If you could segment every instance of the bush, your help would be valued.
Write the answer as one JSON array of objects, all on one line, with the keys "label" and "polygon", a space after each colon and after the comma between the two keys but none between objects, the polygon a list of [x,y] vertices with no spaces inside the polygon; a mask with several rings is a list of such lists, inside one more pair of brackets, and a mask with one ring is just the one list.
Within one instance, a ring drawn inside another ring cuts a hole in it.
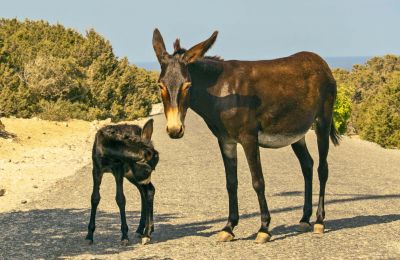
[{"label": "bush", "polygon": [[336,129],[338,130],[340,134],[343,134],[347,132],[347,130],[351,114],[351,95],[349,89],[350,88],[344,85],[340,84],[339,83],[337,94],[336,101],[334,105],[334,121]]},{"label": "bush", "polygon": [[[347,121],[363,139],[375,142],[384,147],[391,148],[400,148],[400,57],[392,55],[387,55],[383,57],[375,57],[371,59],[364,65],[355,65],[350,73],[343,70],[334,70],[334,75],[339,87],[337,103],[335,105],[335,118],[338,122],[337,126],[341,131],[345,130],[341,127],[345,125]],[[349,121],[347,111],[351,112]]]},{"label": "bush", "polygon": [[27,117],[36,116],[51,120],[64,120],[72,118],[77,118],[89,120],[111,117],[114,121],[134,119],[148,115],[151,109],[151,104],[160,101],[156,82],[157,75],[130,64],[126,58],[119,59],[115,57],[110,43],[93,30],[88,31],[85,36],[73,30],[65,28],[61,25],[50,25],[46,22],[25,20],[23,23],[15,19],[0,19],[0,114],[7,116]]},{"label": "bush", "polygon": [[391,79],[387,79],[386,83],[373,95],[367,95],[361,103],[355,106],[358,112],[356,119],[355,120],[360,136],[364,139],[378,143],[384,147],[395,148],[400,148],[400,72],[395,73]]}]

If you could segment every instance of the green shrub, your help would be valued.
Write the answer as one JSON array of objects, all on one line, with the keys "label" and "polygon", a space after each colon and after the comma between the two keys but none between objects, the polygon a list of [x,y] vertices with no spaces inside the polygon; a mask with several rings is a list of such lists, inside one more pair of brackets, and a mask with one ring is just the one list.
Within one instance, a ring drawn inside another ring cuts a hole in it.
[{"label": "green shrub", "polygon": [[[335,118],[338,122],[337,127],[343,132],[342,122],[348,122],[363,139],[375,142],[384,147],[393,148],[400,148],[400,56],[387,55],[383,57],[375,57],[366,62],[364,65],[355,65],[350,73],[343,70],[334,70],[333,72],[339,87],[337,103],[335,105]],[[349,121],[347,111],[351,112]],[[349,108],[349,97],[351,101]]]},{"label": "green shrub", "polygon": [[389,148],[400,148],[400,72],[398,72],[390,77],[393,77],[386,80],[386,83],[380,87],[379,91],[377,91],[372,95],[367,95],[361,103],[355,106],[359,113],[355,119],[356,125],[360,135],[364,139],[372,141]]},{"label": "green shrub", "polygon": [[339,84],[337,94],[336,101],[334,105],[334,121],[336,129],[338,130],[340,134],[342,134],[346,133],[351,114],[351,93],[349,87],[345,86],[346,85]]},{"label": "green shrub", "polygon": [[5,116],[30,117],[35,115],[50,120],[64,120],[72,118],[77,118],[89,120],[111,117],[114,121],[124,120],[147,116],[150,111],[152,103],[159,102],[158,88],[156,83],[157,75],[130,64],[126,58],[118,59],[113,53],[111,44],[93,30],[88,31],[85,36],[73,30],[65,28],[61,25],[50,25],[46,22],[25,20],[23,23],[15,19],[0,19],[0,114]]}]

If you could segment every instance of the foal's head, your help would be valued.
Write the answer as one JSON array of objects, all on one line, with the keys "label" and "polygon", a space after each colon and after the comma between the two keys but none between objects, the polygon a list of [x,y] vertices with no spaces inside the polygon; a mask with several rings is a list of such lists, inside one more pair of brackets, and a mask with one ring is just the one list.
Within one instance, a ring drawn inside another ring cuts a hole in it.
[{"label": "foal's head", "polygon": [[187,65],[203,57],[206,52],[211,48],[217,37],[218,32],[216,31],[212,34],[210,38],[194,46],[188,50],[181,48],[180,45],[179,39],[176,40],[174,44],[174,51],[172,55],[167,52],[165,46],[163,39],[158,29],[155,29],[153,36],[153,47],[161,67],[161,73],[158,81],[161,91],[162,99],[164,107],[164,112],[167,119],[167,132],[171,138],[181,138],[184,134],[184,121],[187,109],[189,105],[189,91],[191,84],[191,80]]},{"label": "foal's head", "polygon": [[136,125],[130,125],[126,124],[118,125],[112,125],[106,126],[99,130],[97,137],[98,149],[103,157],[109,158],[108,161],[117,164],[121,162],[126,163],[131,169],[135,180],[139,183],[150,178],[151,173],[155,168],[159,159],[157,150],[155,150],[151,140],[153,129],[153,119],[149,119],[143,127],[143,129]]}]

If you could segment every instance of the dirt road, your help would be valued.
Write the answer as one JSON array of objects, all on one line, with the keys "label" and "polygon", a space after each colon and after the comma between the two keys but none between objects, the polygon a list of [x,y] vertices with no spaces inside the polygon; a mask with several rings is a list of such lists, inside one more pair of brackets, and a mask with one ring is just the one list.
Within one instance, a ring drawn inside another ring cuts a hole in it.
[{"label": "dirt road", "polygon": [[[252,188],[250,174],[244,158],[243,150],[239,147],[239,205],[241,218],[235,232],[236,240],[228,243],[216,243],[215,233],[224,226],[227,216],[228,207],[223,166],[216,140],[199,117],[189,112],[186,122],[186,134],[182,140],[170,140],[165,132],[165,120],[163,115],[155,116],[155,131],[153,139],[161,157],[158,167],[153,175],[153,182],[156,188],[155,209],[155,230],[151,245],[141,246],[132,237],[138,222],[140,203],[138,191],[125,181],[128,222],[130,229],[131,244],[126,247],[120,245],[120,225],[118,209],[115,200],[115,185],[111,174],[106,175],[101,187],[102,199],[99,206],[94,246],[87,245],[84,240],[88,223],[91,188],[91,165],[86,166],[40,193],[40,198],[23,205],[19,210],[0,213],[0,259],[52,259],[59,258],[92,259],[288,259],[350,259],[359,258],[378,259],[385,258],[400,259],[400,151],[383,149],[374,144],[354,139],[345,138],[339,147],[332,147],[329,154],[330,174],[327,187],[326,218],[327,231],[323,236],[310,233],[296,233],[296,226],[302,214],[303,196],[303,180],[297,160],[289,147],[276,150],[261,149],[261,154],[266,184],[267,198],[272,217],[271,229],[272,241],[263,245],[253,243],[259,224],[259,213],[256,195]],[[314,132],[307,134],[308,145],[313,158],[317,162],[316,142]],[[314,171],[314,203],[317,203],[318,178]]]}]

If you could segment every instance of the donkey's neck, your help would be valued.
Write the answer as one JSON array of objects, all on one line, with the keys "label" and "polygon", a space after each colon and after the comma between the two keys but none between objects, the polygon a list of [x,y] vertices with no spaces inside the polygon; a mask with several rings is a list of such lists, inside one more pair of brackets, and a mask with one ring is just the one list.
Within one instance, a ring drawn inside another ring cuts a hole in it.
[{"label": "donkey's neck", "polygon": [[208,89],[216,85],[223,71],[223,61],[204,59],[201,60],[189,65],[189,71],[192,83],[190,95],[190,102],[189,100],[190,107],[193,111],[203,118],[209,128],[215,136],[219,136],[224,128],[221,124],[219,117],[219,113],[215,113],[215,108],[218,106],[217,99],[208,92]]},{"label": "donkey's neck", "polygon": [[222,61],[205,58],[194,63],[189,65],[189,71],[192,83],[190,97],[190,107],[197,113],[201,115],[203,114],[213,106],[215,101],[211,96],[207,90],[209,88],[216,84],[223,70]]}]

